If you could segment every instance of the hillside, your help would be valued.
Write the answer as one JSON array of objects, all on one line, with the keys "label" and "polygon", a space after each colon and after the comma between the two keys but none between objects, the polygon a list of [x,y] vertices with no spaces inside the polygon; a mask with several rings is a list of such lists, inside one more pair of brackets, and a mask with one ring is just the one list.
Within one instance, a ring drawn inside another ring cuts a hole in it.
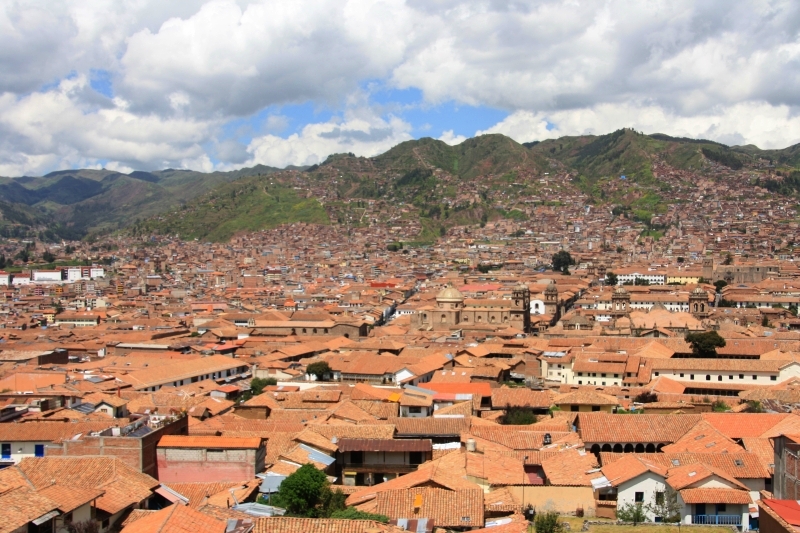
[{"label": "hillside", "polygon": [[324,224],[329,222],[325,211],[316,198],[308,198],[291,188],[273,184],[268,176],[246,177],[220,186],[212,191],[178,208],[146,221],[136,222],[128,230],[134,236],[156,233],[179,235],[185,239],[193,238],[212,241],[225,241],[238,232],[259,230],[274,227],[283,223],[302,222]]},{"label": "hillside", "polygon": [[69,170],[53,172],[41,177],[0,178],[0,235],[21,237],[34,236],[48,240],[83,238],[87,234],[117,230],[127,226],[139,219],[145,219],[196,197],[222,184],[249,176],[271,174],[281,169],[259,166],[228,172],[203,173],[194,171],[169,169],[151,172],[135,171],[127,174],[106,170]]},{"label": "hillside", "polygon": [[[271,227],[282,222],[311,221],[344,224],[352,228],[380,222],[419,227],[418,241],[429,242],[452,227],[481,224],[500,219],[529,220],[534,205],[572,198],[627,213],[648,225],[653,217],[665,213],[677,190],[693,189],[703,179],[749,181],[780,194],[800,195],[800,144],[780,150],[763,150],[754,146],[729,147],[709,140],[671,137],[663,134],[645,135],[626,128],[606,135],[574,136],[522,144],[500,134],[482,135],[452,146],[430,137],[404,142],[373,158],[334,153],[322,163],[308,168],[289,167],[283,170],[262,166],[229,172],[204,173],[173,169],[125,174],[107,170],[75,170],[54,172],[42,177],[0,178],[0,236],[35,235],[45,239],[70,238],[130,228],[135,234],[151,231],[222,241],[238,231]],[[366,201],[375,212],[367,218]]]}]

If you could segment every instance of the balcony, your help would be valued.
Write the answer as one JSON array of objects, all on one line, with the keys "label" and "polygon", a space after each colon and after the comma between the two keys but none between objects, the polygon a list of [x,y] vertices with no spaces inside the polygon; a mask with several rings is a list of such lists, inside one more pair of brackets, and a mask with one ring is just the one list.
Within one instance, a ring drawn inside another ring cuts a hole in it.
[{"label": "balcony", "polygon": [[701,525],[726,525],[741,526],[741,515],[692,515],[692,524]]},{"label": "balcony", "polygon": [[408,473],[416,471],[419,465],[383,463],[344,463],[342,470],[363,473]]}]

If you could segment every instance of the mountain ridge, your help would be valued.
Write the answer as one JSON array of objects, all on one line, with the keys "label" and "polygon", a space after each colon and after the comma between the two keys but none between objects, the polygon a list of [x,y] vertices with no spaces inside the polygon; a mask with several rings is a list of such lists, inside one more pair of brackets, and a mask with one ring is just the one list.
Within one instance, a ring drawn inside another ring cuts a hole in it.
[{"label": "mountain ridge", "polygon": [[[41,235],[46,228],[50,233],[47,238],[73,238],[122,230],[144,222],[184,208],[189,204],[198,217],[215,212],[216,227],[258,229],[258,225],[238,219],[247,212],[242,202],[229,205],[230,213],[211,207],[210,199],[222,194],[242,194],[225,186],[241,181],[236,187],[246,190],[256,182],[266,190],[265,176],[273,176],[274,186],[290,190],[303,189],[305,193],[285,194],[297,204],[314,199],[326,212],[329,223],[347,223],[353,215],[350,202],[360,200],[383,201],[406,205],[418,211],[426,240],[452,226],[481,223],[498,218],[520,218],[525,202],[542,196],[541,178],[552,173],[568,176],[569,182],[558,183],[566,192],[586,194],[590,203],[616,205],[637,211],[641,220],[662,212],[668,204],[670,187],[653,170],[661,165],[698,176],[714,176],[745,170],[770,183],[798,171],[800,164],[800,143],[778,150],[764,150],[752,145],[730,147],[714,141],[671,136],[659,133],[647,135],[626,128],[602,135],[569,136],[521,144],[502,134],[481,135],[453,145],[429,137],[405,141],[374,157],[359,157],[349,153],[331,155],[318,165],[280,169],[263,165],[224,172],[205,173],[183,169],[135,170],[127,174],[105,169],[57,170],[40,177],[0,178],[0,237]],[[303,204],[306,215],[297,218],[286,212],[286,221],[326,221],[315,207]],[[207,234],[187,232],[197,237],[228,238],[231,232],[209,228]],[[282,220],[260,211],[252,220],[260,220],[268,227]],[[151,222],[146,226],[156,233],[169,228]],[[259,190],[260,199],[270,205],[272,195]],[[795,188],[773,184],[773,189],[791,193]],[[169,227],[187,229],[177,222]]]}]

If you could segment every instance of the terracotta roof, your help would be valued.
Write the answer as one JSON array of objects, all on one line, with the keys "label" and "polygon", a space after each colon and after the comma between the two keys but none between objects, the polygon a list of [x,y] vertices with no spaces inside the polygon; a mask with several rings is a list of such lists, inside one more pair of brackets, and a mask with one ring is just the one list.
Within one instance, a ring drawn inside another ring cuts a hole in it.
[{"label": "terracotta roof", "polygon": [[57,483],[37,490],[39,494],[57,503],[59,510],[63,513],[67,513],[72,511],[85,504],[92,502],[103,495],[106,492],[102,489],[67,486]]},{"label": "terracotta roof", "polygon": [[723,504],[738,504],[747,505],[753,502],[748,491],[743,490],[716,488],[693,488],[689,489],[684,489],[679,491],[681,497],[686,504]]},{"label": "terracotta roof", "polygon": [[691,429],[676,442],[663,447],[661,452],[670,453],[678,453],[682,452],[691,453],[735,453],[744,452],[744,449],[729,438],[720,432],[706,420],[701,420],[698,424]]},{"label": "terracotta roof", "polygon": [[0,506],[3,510],[0,528],[0,533],[11,533],[48,513],[57,509],[59,505],[28,487],[17,487],[0,494]]},{"label": "terracotta roof", "polygon": [[158,485],[158,481],[145,474],[138,472],[115,457],[47,457],[43,458],[24,458],[17,466],[35,487],[45,487],[51,485],[54,478],[64,485],[93,489],[101,489],[106,492],[97,500],[97,507],[111,514],[115,514],[129,506],[137,504],[151,496],[152,492]]},{"label": "terracotta roof", "polygon": [[602,467],[602,472],[612,485],[616,487],[647,472],[652,472],[665,478],[667,474],[667,469],[643,458],[630,455],[608,465]]},{"label": "terracotta roof", "polygon": [[[702,413],[702,418],[708,422],[715,428],[725,435],[732,439],[737,439],[747,437],[762,437],[771,429],[788,417],[795,417],[795,415],[780,413]],[[800,421],[800,416],[796,418]]]},{"label": "terracotta roof", "polygon": [[397,430],[397,435],[409,436],[413,435],[428,436],[460,435],[461,432],[469,429],[470,425],[470,419],[458,418],[412,418],[402,417],[387,420],[391,423],[394,424]]},{"label": "terracotta roof", "polygon": [[568,450],[542,460],[542,466],[547,478],[548,484],[560,486],[591,486],[591,479],[601,476],[599,472],[588,473],[597,468],[597,461],[594,455],[573,450]]},{"label": "terracotta roof", "polygon": [[396,527],[369,520],[322,519],[314,518],[272,517],[263,517],[254,519],[254,529],[251,533],[363,533],[377,531],[382,532],[397,531]]},{"label": "terracotta roof", "polygon": [[42,421],[19,423],[10,423],[0,424],[0,442],[59,442],[65,439],[69,439],[77,435],[86,434],[105,430],[118,425],[118,420],[109,419],[104,421],[80,422]]},{"label": "terracotta roof", "polygon": [[211,517],[186,506],[174,504],[151,514],[147,515],[124,527],[120,533],[225,533],[227,523]]},{"label": "terracotta roof", "polygon": [[602,413],[580,413],[577,419],[579,432],[583,441],[589,443],[671,443],[676,441],[685,434],[701,419],[700,415],[651,415],[647,414],[637,415],[625,415]]},{"label": "terracotta roof", "polygon": [[550,391],[535,391],[525,388],[513,388],[504,387],[497,389],[493,389],[491,395],[493,408],[511,408],[515,407],[526,408],[536,408],[545,409],[550,407],[553,403],[554,394]]},{"label": "terracotta roof", "polygon": [[219,482],[197,482],[195,483],[169,483],[165,485],[181,495],[189,499],[189,506],[195,508],[203,505],[210,496],[223,492],[229,495],[228,489],[240,486],[243,483]]},{"label": "terracotta roof", "polygon": [[206,437],[194,436],[170,435],[163,435],[158,443],[158,447],[163,448],[201,448],[206,449],[210,448],[227,449],[252,449],[261,447],[263,439],[255,437],[248,438],[242,437],[233,437],[211,436]]},{"label": "terracotta roof", "polygon": [[413,518],[421,517],[430,518],[437,527],[456,527],[460,528],[473,526],[484,527],[484,510],[483,491],[479,488],[471,490],[461,490],[455,491],[430,487],[410,489],[403,489],[383,491],[376,496],[376,512],[387,516],[392,519]]},{"label": "terracotta roof", "polygon": [[659,464],[666,468],[697,463],[706,464],[714,468],[725,472],[730,476],[737,479],[764,479],[770,476],[769,471],[759,457],[751,453],[655,453],[629,454],[605,452],[600,452],[600,459],[603,465],[609,464],[624,457],[637,456],[655,464]]}]

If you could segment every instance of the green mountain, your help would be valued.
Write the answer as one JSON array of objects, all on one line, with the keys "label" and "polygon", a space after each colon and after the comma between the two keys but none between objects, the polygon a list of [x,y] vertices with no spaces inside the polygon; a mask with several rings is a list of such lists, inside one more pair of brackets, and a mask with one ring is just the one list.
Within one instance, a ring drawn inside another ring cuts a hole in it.
[{"label": "green mountain", "polygon": [[[693,187],[693,181],[700,178],[720,179],[745,169],[770,191],[782,194],[800,194],[800,144],[780,150],[763,150],[752,145],[730,147],[709,140],[673,137],[662,134],[645,135],[627,128],[604,135],[571,136],[522,144],[500,134],[482,135],[452,146],[430,137],[404,142],[373,158],[359,157],[352,154],[333,154],[318,166],[278,169],[261,165],[230,172],[205,173],[173,169],[125,174],[108,170],[63,170],[40,177],[0,178],[0,237],[37,236],[44,239],[77,238],[92,234],[122,230],[138,235],[152,232],[223,241],[239,231],[260,229],[297,221],[343,224],[353,228],[373,223],[421,223],[420,239],[428,242],[451,227],[478,224],[502,218],[522,220],[531,217],[531,205],[583,192],[592,203],[632,212],[635,217],[648,223],[653,214],[664,212],[671,201],[673,187]],[[372,214],[366,217],[368,203]]]},{"label": "green mountain", "polygon": [[49,240],[81,238],[87,234],[111,231],[125,227],[138,219],[144,219],[186,202],[222,184],[249,176],[271,174],[281,169],[259,165],[255,167],[229,172],[202,173],[194,171],[169,169],[151,172],[135,171],[128,174],[106,170],[89,170],[85,169],[58,171],[40,177],[0,178],[0,236],[13,237],[37,236]]},{"label": "green mountain", "polygon": [[269,176],[259,175],[220,185],[211,191],[177,208],[151,219],[134,223],[128,230],[133,236],[148,235],[154,233],[179,235],[185,239],[195,238],[213,241],[225,241],[238,232],[259,230],[274,227],[283,223],[302,222],[324,224],[329,223],[328,216],[317,199],[280,184],[276,185]]}]

